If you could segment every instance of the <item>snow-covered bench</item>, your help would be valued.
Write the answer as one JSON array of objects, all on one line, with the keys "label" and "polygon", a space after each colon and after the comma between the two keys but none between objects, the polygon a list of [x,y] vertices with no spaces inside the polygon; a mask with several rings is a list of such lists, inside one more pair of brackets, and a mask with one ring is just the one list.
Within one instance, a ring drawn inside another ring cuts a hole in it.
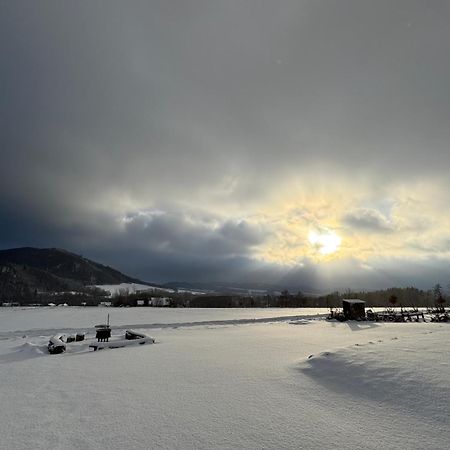
[{"label": "snow-covered bench", "polygon": [[132,345],[152,344],[156,341],[154,339],[143,334],[137,333],[131,330],[127,330],[125,334],[125,339],[119,339],[107,342],[100,342],[94,343],[89,345],[94,351],[106,348],[119,348]]},{"label": "snow-covered bench", "polygon": [[66,351],[66,345],[63,339],[64,339],[64,335],[56,335],[50,338],[50,339],[47,347],[50,354],[57,354],[62,353]]}]

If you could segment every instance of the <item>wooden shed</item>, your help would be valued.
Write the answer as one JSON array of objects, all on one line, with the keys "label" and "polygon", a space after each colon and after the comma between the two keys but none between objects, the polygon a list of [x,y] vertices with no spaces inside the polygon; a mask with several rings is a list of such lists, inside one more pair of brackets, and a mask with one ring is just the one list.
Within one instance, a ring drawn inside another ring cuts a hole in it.
[{"label": "wooden shed", "polygon": [[365,312],[365,302],[361,300],[357,299],[342,299],[343,313],[346,320],[365,320],[366,317]]}]

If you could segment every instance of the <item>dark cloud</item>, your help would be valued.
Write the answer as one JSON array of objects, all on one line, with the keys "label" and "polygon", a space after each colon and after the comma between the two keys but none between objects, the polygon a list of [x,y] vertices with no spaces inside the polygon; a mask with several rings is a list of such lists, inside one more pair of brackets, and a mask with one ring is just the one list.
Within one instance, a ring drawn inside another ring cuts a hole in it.
[{"label": "dark cloud", "polygon": [[159,211],[157,210],[130,214],[124,218],[124,233],[128,242],[134,240],[137,246],[143,246],[152,251],[160,251],[174,254],[178,256],[185,255],[193,257],[198,257],[214,255],[218,259],[240,256],[248,256],[253,247],[264,242],[268,232],[258,226],[253,226],[244,221],[228,221],[221,223],[217,218],[184,213],[180,211],[172,212]]},{"label": "dark cloud", "polygon": [[[223,2],[201,0],[134,2],[29,2],[20,0],[0,3],[0,39],[2,100],[0,106],[0,245],[56,245],[86,252],[150,279],[226,277],[263,269],[277,278],[284,277],[282,268],[257,262],[252,249],[263,243],[271,231],[246,219],[282,185],[309,183],[327,190],[330,179],[338,177],[371,187],[373,199],[380,188],[425,179],[440,179],[449,188],[450,60],[450,4],[445,1],[386,1],[345,0],[338,2],[232,0]],[[350,227],[387,232],[390,224],[381,215],[357,205],[344,219]],[[150,216],[146,213],[159,207],[165,214]],[[199,209],[208,212],[203,222],[199,217]],[[194,221],[187,217],[196,210]]]}]

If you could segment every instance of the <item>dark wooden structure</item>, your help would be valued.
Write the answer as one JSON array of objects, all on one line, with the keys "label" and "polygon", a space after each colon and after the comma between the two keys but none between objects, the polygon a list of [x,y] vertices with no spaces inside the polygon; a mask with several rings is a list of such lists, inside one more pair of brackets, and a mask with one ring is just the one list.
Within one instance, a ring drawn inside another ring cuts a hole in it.
[{"label": "dark wooden structure", "polygon": [[97,325],[95,326],[96,330],[96,338],[98,342],[108,342],[110,337],[111,337],[111,328],[109,324],[109,313],[107,316],[107,324]]},{"label": "dark wooden structure", "polygon": [[365,302],[361,300],[357,299],[343,299],[342,302],[344,318],[347,320],[366,320],[365,307]]},{"label": "dark wooden structure", "polygon": [[109,326],[105,325],[98,325],[100,326],[96,326],[96,338],[98,342],[108,342],[110,337],[111,337],[111,329]]}]

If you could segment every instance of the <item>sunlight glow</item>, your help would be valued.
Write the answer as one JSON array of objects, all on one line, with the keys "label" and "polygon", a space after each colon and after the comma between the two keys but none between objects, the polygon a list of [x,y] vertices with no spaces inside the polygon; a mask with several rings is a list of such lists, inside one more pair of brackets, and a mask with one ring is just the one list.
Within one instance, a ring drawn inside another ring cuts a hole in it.
[{"label": "sunlight glow", "polygon": [[335,233],[331,231],[321,232],[311,231],[308,236],[308,239],[311,244],[316,247],[321,254],[326,255],[336,252],[340,246],[341,242],[341,238]]}]

